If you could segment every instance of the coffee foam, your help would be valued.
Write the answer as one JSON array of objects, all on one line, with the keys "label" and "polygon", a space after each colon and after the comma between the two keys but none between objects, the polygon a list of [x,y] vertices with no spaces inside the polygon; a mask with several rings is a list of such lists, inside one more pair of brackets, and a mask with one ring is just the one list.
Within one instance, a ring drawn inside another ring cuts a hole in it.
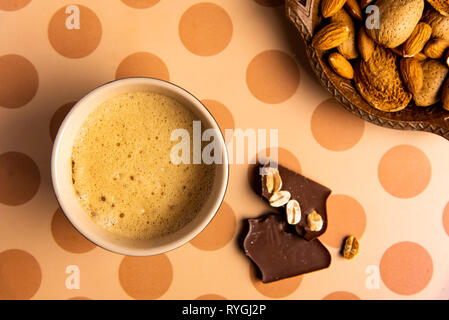
[{"label": "coffee foam", "polygon": [[179,141],[170,141],[171,132],[176,129],[183,128],[193,137],[193,121],[198,119],[191,111],[173,99],[163,95],[149,92],[135,92],[120,95],[104,102],[91,113],[76,136],[72,154],[72,171],[73,185],[82,207],[98,225],[117,235],[132,239],[150,239],[162,236],[179,230],[195,217],[209,195],[214,180],[215,166],[203,164],[173,164],[170,160],[170,150]]}]

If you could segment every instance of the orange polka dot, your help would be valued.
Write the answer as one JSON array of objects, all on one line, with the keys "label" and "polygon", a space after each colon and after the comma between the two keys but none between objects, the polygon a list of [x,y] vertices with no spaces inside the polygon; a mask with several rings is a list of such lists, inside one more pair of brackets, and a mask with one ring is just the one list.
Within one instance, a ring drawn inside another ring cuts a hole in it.
[{"label": "orange polka dot", "polygon": [[23,8],[28,5],[31,1],[32,0],[0,0],[0,10],[11,11],[15,11]]},{"label": "orange polka dot", "polygon": [[36,259],[30,253],[17,249],[13,249],[0,252],[0,300],[23,300],[32,298],[38,290],[41,284],[41,269]]},{"label": "orange polka dot", "polygon": [[448,203],[444,210],[443,215],[443,226],[445,230],[449,237],[449,203]]},{"label": "orange polka dot", "polygon": [[20,205],[25,203],[32,199],[39,189],[40,181],[40,175],[38,167],[32,159],[23,153],[15,152],[9,152],[0,155],[0,203],[13,206]]},{"label": "orange polka dot", "polygon": [[194,5],[185,11],[181,18],[179,25],[179,36],[184,46],[191,52],[200,56],[210,56],[215,55],[221,52],[227,47],[231,40],[233,32],[232,20],[226,11],[221,7],[212,3],[203,2]]},{"label": "orange polka dot", "polygon": [[59,128],[66,116],[72,108],[76,103],[77,102],[69,102],[60,107],[54,114],[52,117],[50,124],[50,136],[53,142],[55,139]]},{"label": "orange polka dot", "polygon": [[200,296],[195,299],[196,300],[228,300],[224,297],[216,294],[206,294],[201,296]]},{"label": "orange polka dot", "polygon": [[232,208],[224,201],[213,219],[202,232],[198,235],[192,240],[190,242],[192,245],[199,249],[208,251],[217,250],[223,247],[231,241],[235,233],[236,227],[236,218]]},{"label": "orange polka dot", "polygon": [[51,19],[48,28],[48,35],[50,43],[56,51],[64,57],[76,59],[85,57],[91,54],[98,46],[100,42],[102,34],[102,28],[100,20],[92,10],[82,5],[74,5],[72,6],[64,6],[55,13]]},{"label": "orange polka dot", "polygon": [[275,7],[283,5],[285,2],[285,0],[256,0],[254,1],[263,6],[270,7]]},{"label": "orange polka dot", "polygon": [[54,214],[51,224],[51,231],[54,239],[57,244],[62,248],[67,251],[74,253],[84,253],[89,251],[95,248],[97,246],[82,236],[69,221],[59,207]]},{"label": "orange polka dot", "polygon": [[426,287],[432,278],[433,270],[433,264],[432,259],[427,250],[417,243],[411,242],[401,242],[395,244],[385,251],[381,259],[380,266],[380,271],[381,277],[386,286],[392,291],[401,295],[410,295],[418,293]]},{"label": "orange polka dot", "polygon": [[137,52],[126,57],[120,64],[117,69],[116,74],[116,79],[119,79],[131,77],[150,77],[159,79],[169,81],[169,72],[164,62],[157,56],[153,54],[146,52]]},{"label": "orange polka dot", "polygon": [[342,291],[337,291],[327,295],[322,299],[325,300],[360,300],[360,298],[356,295],[350,292]]},{"label": "orange polka dot", "polygon": [[119,268],[119,278],[121,286],[127,294],[136,299],[156,299],[162,296],[169,288],[173,279],[173,271],[171,262],[165,254],[159,254],[159,255],[144,257],[134,257],[128,256],[123,258]]},{"label": "orange polka dot", "polygon": [[431,179],[431,165],[429,160],[425,153],[416,147],[409,145],[399,145],[394,147],[384,154],[378,166],[378,177],[381,184],[386,191],[392,195],[399,198],[411,198],[417,196],[425,190]]},{"label": "orange polka dot", "polygon": [[251,93],[259,100],[265,103],[271,104],[275,104],[283,102],[289,99],[296,91],[299,85],[300,79],[300,73],[297,65],[294,59],[289,55],[281,51],[275,50],[269,50],[261,53],[254,57],[248,66],[246,73],[246,79],[247,85]]},{"label": "orange polka dot", "polygon": [[328,227],[325,233],[320,238],[321,241],[330,246],[336,248],[341,248],[344,240],[347,236],[352,235],[359,239],[363,236],[366,226],[366,215],[364,209],[360,203],[350,196],[340,194],[330,195],[327,201],[327,205]]},{"label": "orange polka dot", "polygon": [[139,9],[143,9],[151,7],[157,4],[160,0],[120,0],[124,3],[129,6],[133,8]]},{"label": "orange polka dot", "polygon": [[24,106],[32,100],[38,89],[39,77],[36,69],[32,63],[22,56],[16,55],[5,55],[0,57],[0,106],[8,108],[16,108]]},{"label": "orange polka dot", "polygon": [[365,124],[363,120],[344,110],[338,102],[333,99],[329,99],[318,105],[313,114],[311,120],[311,127],[312,133],[317,142],[323,147],[332,151],[345,151],[355,146],[360,140],[364,132]]},{"label": "orange polka dot", "polygon": [[294,292],[298,289],[302,281],[302,277],[301,275],[280,280],[268,283],[263,283],[256,275],[256,269],[251,263],[250,268],[250,278],[252,283],[258,292],[267,297],[272,298],[284,298],[288,296]]},{"label": "orange polka dot", "polygon": [[225,135],[225,130],[230,129],[234,130],[235,128],[234,118],[233,118],[232,114],[227,107],[220,102],[215,100],[207,99],[201,101],[209,111],[216,120],[218,124],[223,135]]}]

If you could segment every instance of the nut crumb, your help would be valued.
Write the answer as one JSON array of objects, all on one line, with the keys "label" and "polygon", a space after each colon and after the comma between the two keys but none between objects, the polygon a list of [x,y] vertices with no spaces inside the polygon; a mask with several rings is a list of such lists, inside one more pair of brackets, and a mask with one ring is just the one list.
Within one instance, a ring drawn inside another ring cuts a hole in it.
[{"label": "nut crumb", "polygon": [[308,214],[307,219],[308,226],[310,230],[310,231],[317,232],[322,230],[323,226],[323,220],[320,214],[318,214],[315,210]]},{"label": "nut crumb", "polygon": [[281,207],[286,204],[287,204],[291,197],[291,196],[290,192],[286,191],[278,191],[273,194],[269,200],[270,205],[273,207]]},{"label": "nut crumb", "polygon": [[349,260],[354,258],[358,253],[359,249],[359,243],[356,237],[352,236],[350,236],[346,238],[343,250],[343,256],[344,258]]},{"label": "nut crumb", "polygon": [[295,200],[291,200],[287,203],[286,210],[287,218],[287,222],[292,225],[294,225],[298,224],[301,220],[301,210],[299,202]]}]

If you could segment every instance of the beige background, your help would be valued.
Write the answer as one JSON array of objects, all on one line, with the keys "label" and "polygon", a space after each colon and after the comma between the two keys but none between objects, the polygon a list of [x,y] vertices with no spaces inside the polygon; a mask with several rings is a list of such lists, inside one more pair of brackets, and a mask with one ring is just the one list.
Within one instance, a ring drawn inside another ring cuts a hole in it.
[{"label": "beige background", "polygon": [[[80,11],[80,30],[69,31],[65,27],[67,1],[0,1],[0,251],[0,298],[65,299],[80,297],[95,299],[193,299],[210,295],[233,299],[285,298],[290,299],[354,298],[369,299],[449,299],[449,205],[448,186],[449,142],[432,134],[389,130],[366,123],[343,111],[317,83],[305,59],[301,41],[292,35],[291,28],[284,18],[281,1],[230,0],[214,0],[204,3],[194,0],[117,0],[77,1]],[[222,208],[212,224],[193,242],[161,256],[146,258],[123,257],[94,246],[77,234],[59,210],[51,187],[50,157],[54,132],[70,107],[65,105],[78,100],[96,86],[114,79],[134,75],[154,76],[168,80],[183,87],[205,102],[223,128],[279,129],[280,162],[333,189],[329,203],[329,229],[321,239],[332,254],[333,262],[329,269],[267,285],[255,279],[249,261],[237,245],[242,219],[258,216],[270,209],[250,188],[248,182],[248,165],[232,165],[229,188]],[[360,237],[360,253],[353,261],[345,261],[338,253],[338,244],[348,233]],[[77,266],[80,273],[80,289],[69,290],[66,285],[68,266]],[[377,277],[379,288],[371,288]]]}]

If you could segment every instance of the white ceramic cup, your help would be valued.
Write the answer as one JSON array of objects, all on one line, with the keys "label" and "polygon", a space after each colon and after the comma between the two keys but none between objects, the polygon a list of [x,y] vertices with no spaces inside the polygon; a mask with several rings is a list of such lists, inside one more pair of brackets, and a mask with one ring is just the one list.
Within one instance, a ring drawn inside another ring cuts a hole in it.
[{"label": "white ceramic cup", "polygon": [[[215,215],[223,200],[228,183],[229,173],[228,157],[225,142],[217,123],[202,103],[191,94],[183,89],[171,83],[156,79],[148,78],[128,78],[114,81],[101,86],[93,90],[83,98],[74,106],[61,125],[54,143],[52,155],[51,169],[53,185],[57,199],[63,212],[76,229],[90,241],[103,248],[123,255],[144,256],[163,253],[178,247],[190,241],[205,228]],[[75,137],[89,114],[104,101],[121,94],[138,91],[149,91],[166,95],[176,100],[194,112],[202,122],[202,128],[212,128],[217,130],[219,141],[222,150],[222,164],[217,164],[214,182],[210,195],[194,219],[178,231],[163,237],[151,240],[131,240],[115,235],[95,224],[82,208],[79,203],[72,184],[71,155]]]}]

